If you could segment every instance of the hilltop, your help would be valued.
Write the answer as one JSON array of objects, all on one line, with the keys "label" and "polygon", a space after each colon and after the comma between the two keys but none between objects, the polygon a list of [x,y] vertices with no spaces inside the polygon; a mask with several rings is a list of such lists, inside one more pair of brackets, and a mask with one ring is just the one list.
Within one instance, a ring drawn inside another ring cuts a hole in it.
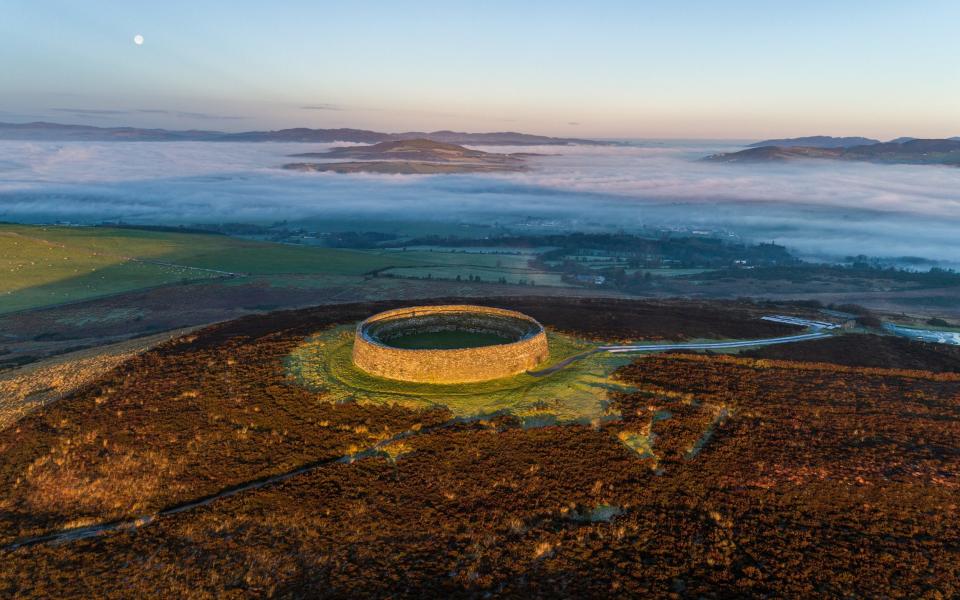
[{"label": "hilltop", "polygon": [[[29,400],[0,431],[0,540],[4,556],[0,595],[25,598],[81,597],[214,597],[598,597],[757,598],[901,597],[901,590],[922,590],[929,598],[955,597],[960,566],[957,560],[960,380],[953,357],[919,344],[909,352],[909,369],[874,360],[878,338],[851,331],[822,342],[808,341],[760,358],[687,353],[601,358],[597,353],[536,380],[528,374],[481,385],[429,386],[368,377],[350,368],[351,335],[360,319],[410,302],[391,300],[321,306],[249,316],[199,329],[123,358],[109,357],[77,390],[54,401]],[[611,340],[719,339],[782,335],[786,326],[761,320],[762,308],[747,303],[669,302],[515,296],[474,300],[479,304],[522,311],[546,326],[556,358]],[[884,344],[881,352],[903,357],[903,350]],[[427,303],[444,304],[457,299],[433,297]],[[35,371],[33,385],[50,385]]]},{"label": "hilltop", "polygon": [[736,152],[716,154],[703,158],[710,162],[737,163],[776,162],[797,159],[822,159],[871,162],[891,164],[927,164],[960,165],[960,141],[949,139],[915,139],[899,143],[895,142],[879,143],[849,147],[837,147],[833,148],[796,146],[759,146]]},{"label": "hilltop", "polygon": [[[921,138],[905,136],[907,137],[900,137],[889,141],[895,143],[901,143],[916,140]],[[960,141],[960,136],[955,136],[946,139],[954,141]]]},{"label": "hilltop", "polygon": [[284,165],[286,169],[309,171],[329,171],[341,173],[369,172],[407,174],[455,173],[503,171],[517,171],[526,169],[521,155],[493,153],[470,149],[459,145],[434,141],[427,139],[412,139],[383,142],[368,146],[337,147],[325,152],[298,153],[290,156],[302,158],[316,158],[333,160],[348,159],[359,159],[355,162],[295,163]]}]

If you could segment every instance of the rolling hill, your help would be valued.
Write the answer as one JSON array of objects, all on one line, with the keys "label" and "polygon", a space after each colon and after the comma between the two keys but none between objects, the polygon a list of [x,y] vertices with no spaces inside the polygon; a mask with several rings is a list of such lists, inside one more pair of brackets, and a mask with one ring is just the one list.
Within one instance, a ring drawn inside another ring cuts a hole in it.
[{"label": "rolling hill", "polygon": [[766,140],[747,145],[748,148],[772,146],[783,147],[802,147],[825,148],[842,148],[879,143],[879,140],[861,137],[806,136],[806,137],[776,139]]}]

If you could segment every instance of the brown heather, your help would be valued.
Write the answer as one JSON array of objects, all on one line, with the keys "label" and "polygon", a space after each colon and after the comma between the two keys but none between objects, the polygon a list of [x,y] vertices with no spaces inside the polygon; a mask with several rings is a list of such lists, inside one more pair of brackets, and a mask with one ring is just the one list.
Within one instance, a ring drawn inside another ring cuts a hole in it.
[{"label": "brown heather", "polygon": [[30,412],[48,403],[56,401],[101,377],[120,364],[158,344],[188,332],[181,330],[175,333],[166,333],[140,338],[90,350],[80,350],[26,366],[0,372],[0,431]]},{"label": "brown heather", "polygon": [[[657,355],[640,358],[617,374],[637,390],[611,398],[623,421],[599,427],[573,426],[524,429],[508,418],[449,425],[443,410],[417,414],[397,407],[332,404],[283,380],[282,357],[305,336],[333,322],[353,322],[390,304],[332,307],[254,317],[209,328],[190,341],[166,344],[119,367],[89,389],[38,410],[0,434],[0,524],[5,540],[176,504],[241,482],[329,458],[397,432],[420,429],[383,453],[349,463],[326,463],[280,483],[245,492],[134,529],[62,544],[43,544],[4,552],[0,595],[27,597],[339,597],[623,597],[948,598],[960,595],[960,452],[960,377],[950,374],[695,355]],[[515,301],[496,303],[528,313],[549,326],[598,335],[611,329],[679,338],[670,304]],[[687,337],[719,337],[716,330],[747,332],[753,323],[735,308],[710,326],[697,326],[723,310],[687,304]],[[651,455],[642,457],[621,441],[623,432],[649,433]]]}]

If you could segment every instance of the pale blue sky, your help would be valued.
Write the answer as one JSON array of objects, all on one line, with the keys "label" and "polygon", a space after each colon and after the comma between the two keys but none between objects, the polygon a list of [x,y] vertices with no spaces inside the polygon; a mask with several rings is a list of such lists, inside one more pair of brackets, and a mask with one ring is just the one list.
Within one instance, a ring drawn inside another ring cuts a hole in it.
[{"label": "pale blue sky", "polygon": [[[622,137],[760,137],[814,134],[929,137],[960,135],[960,2],[953,0],[885,1],[620,1],[351,2],[4,0],[0,4],[0,121],[52,120],[77,123],[237,130],[296,126],[329,127],[349,126],[394,131],[417,129],[520,130],[547,134]],[[146,38],[142,47],[132,42],[138,32]]]}]

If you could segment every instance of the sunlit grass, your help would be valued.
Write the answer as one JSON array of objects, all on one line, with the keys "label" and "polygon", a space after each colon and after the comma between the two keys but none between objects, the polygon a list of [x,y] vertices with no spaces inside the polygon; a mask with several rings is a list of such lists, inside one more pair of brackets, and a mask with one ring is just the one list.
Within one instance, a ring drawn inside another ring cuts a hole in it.
[{"label": "sunlit grass", "polygon": [[[355,367],[352,362],[353,326],[342,326],[321,333],[310,338],[291,353],[287,361],[288,371],[295,380],[309,388],[323,391],[331,400],[395,404],[415,409],[446,407],[455,417],[469,419],[502,414],[508,414],[520,418],[526,426],[539,426],[563,423],[600,424],[620,417],[609,405],[608,391],[623,390],[623,386],[609,378],[615,369],[631,361],[629,357],[600,353],[591,355],[549,375],[538,377],[526,374],[484,382],[464,384],[428,384],[404,382],[372,376]],[[544,368],[591,348],[589,343],[555,332],[548,332],[550,355]]]},{"label": "sunlit grass", "polygon": [[33,236],[42,236],[46,231],[32,228],[3,226],[0,231],[0,294],[5,294],[70,278],[82,277],[92,272],[124,263],[126,259],[119,255],[98,253],[95,249],[83,247],[77,248]]},{"label": "sunlit grass", "polygon": [[0,225],[0,313],[105,296],[149,287],[224,276],[229,273],[240,275],[263,275],[358,276],[371,271],[393,266],[403,267],[418,263],[398,253],[384,256],[358,251],[309,247],[244,240],[223,236],[94,227],[47,227],[16,225]]}]

